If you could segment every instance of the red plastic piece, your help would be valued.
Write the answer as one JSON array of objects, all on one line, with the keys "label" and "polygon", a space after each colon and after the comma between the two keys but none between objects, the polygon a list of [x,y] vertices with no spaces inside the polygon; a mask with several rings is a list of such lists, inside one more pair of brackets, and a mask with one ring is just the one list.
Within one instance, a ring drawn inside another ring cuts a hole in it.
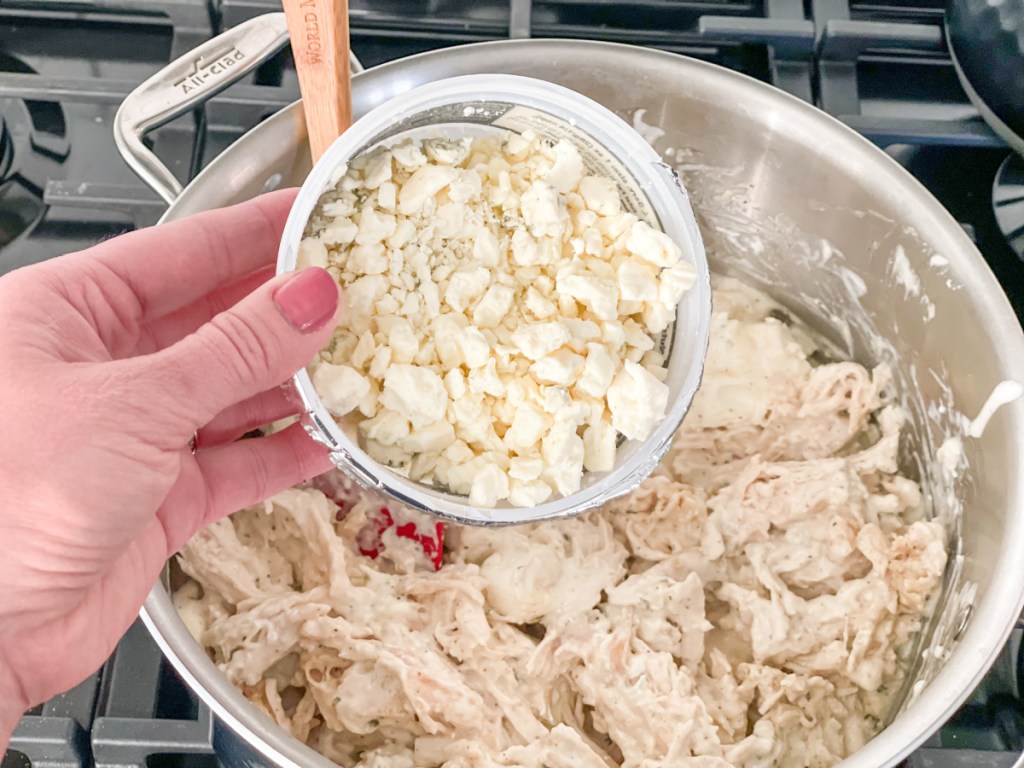
[{"label": "red plastic piece", "polygon": [[[419,534],[415,523],[409,521],[394,528],[397,536],[418,542],[436,572],[442,567],[443,550],[444,524],[439,522],[435,523],[433,533]],[[377,528],[370,544],[360,547],[359,552],[365,556],[375,559],[380,555],[382,544],[382,539],[384,532],[395,525],[393,516],[386,507],[381,507],[376,522]]]}]

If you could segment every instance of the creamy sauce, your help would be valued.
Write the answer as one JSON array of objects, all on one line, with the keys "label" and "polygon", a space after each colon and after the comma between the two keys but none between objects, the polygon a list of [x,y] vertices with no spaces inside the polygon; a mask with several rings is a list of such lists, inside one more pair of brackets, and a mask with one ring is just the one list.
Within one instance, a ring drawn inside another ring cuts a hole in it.
[{"label": "creamy sauce", "polygon": [[968,424],[967,433],[974,438],[981,438],[990,420],[999,408],[1015,401],[1024,393],[1024,387],[1016,381],[1002,381],[995,387],[976,417]]},{"label": "creamy sauce", "polygon": [[[892,254],[879,255],[869,269],[882,268],[885,296],[904,297],[909,304],[897,313],[869,311],[864,305],[869,298],[877,305],[877,297],[868,295],[877,283],[867,279],[863,252],[847,256],[838,247],[821,239],[813,228],[804,229],[777,213],[769,215],[757,205],[748,185],[749,171],[743,166],[714,167],[697,151],[676,154],[677,168],[689,191],[701,223],[713,269],[725,269],[770,291],[780,285],[780,277],[801,269],[813,272],[817,284],[805,294],[782,281],[787,306],[816,320],[815,328],[828,335],[843,356],[862,357],[891,366],[896,396],[907,413],[910,451],[900,457],[922,478],[925,494],[925,515],[946,524],[954,549],[960,540],[963,510],[963,475],[970,468],[962,447],[967,419],[957,410],[949,372],[944,364],[919,368],[902,338],[909,329],[900,325],[927,324],[936,317],[936,307],[907,251],[921,246],[921,236],[905,227]],[[910,671],[900,711],[916,697],[911,690],[918,679],[926,685],[942,669],[934,655],[921,656],[930,646],[949,652],[957,645],[958,627],[943,611],[954,611],[971,600],[976,586],[965,577],[961,563],[949,568],[944,579],[944,593],[929,630],[911,652],[919,661]],[[884,233],[898,228],[893,218],[872,210],[856,210],[817,202],[810,206],[819,216],[852,216],[870,223]],[[947,291],[956,291],[963,287],[950,275],[941,273],[950,267],[948,258],[935,252],[925,256],[930,287],[937,278]]]},{"label": "creamy sauce", "polygon": [[345,768],[671,768],[697,761],[709,768],[761,768],[768,764],[830,766],[858,749],[879,728],[904,682],[906,647],[932,609],[945,566],[947,531],[939,522],[921,520],[922,497],[918,483],[894,471],[904,414],[889,402],[889,370],[845,361],[821,362],[822,348],[786,310],[735,279],[715,280],[715,311],[703,382],[676,440],[654,475],[631,494],[583,517],[499,530],[448,526],[443,559],[435,573],[410,535],[428,535],[435,526],[395,504],[386,507],[395,524],[380,537],[381,501],[349,484],[293,489],[206,529],[185,546],[181,566],[203,589],[187,585],[176,593],[178,608],[227,677],[274,720]]},{"label": "creamy sauce", "polygon": [[921,280],[911,266],[903,245],[897,245],[893,251],[890,263],[890,271],[893,279],[904,287],[907,295],[918,296],[921,292]]},{"label": "creamy sauce", "polygon": [[644,122],[643,118],[647,111],[646,109],[638,109],[634,112],[632,122],[634,130],[642,136],[649,144],[653,144],[665,135],[665,131],[659,127],[648,124]]}]

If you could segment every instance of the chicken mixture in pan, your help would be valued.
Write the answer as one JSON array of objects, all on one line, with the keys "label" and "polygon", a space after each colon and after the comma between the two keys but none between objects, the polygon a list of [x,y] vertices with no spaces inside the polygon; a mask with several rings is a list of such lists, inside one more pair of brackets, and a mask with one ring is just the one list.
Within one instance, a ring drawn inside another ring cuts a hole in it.
[{"label": "chicken mixture in pan", "polygon": [[672,449],[655,473],[632,494],[581,518],[494,530],[445,526],[351,487],[341,476],[324,477],[221,521],[193,538],[179,558],[186,580],[174,596],[184,621],[226,676],[278,724],[341,766],[365,768],[714,768],[729,766],[830,766],[857,749],[877,731],[903,678],[902,654],[921,627],[946,564],[946,532],[938,522],[923,519],[920,487],[897,471],[897,449],[903,416],[888,400],[889,372],[831,360],[776,304],[733,279],[718,279],[715,288],[712,338],[703,385]]}]

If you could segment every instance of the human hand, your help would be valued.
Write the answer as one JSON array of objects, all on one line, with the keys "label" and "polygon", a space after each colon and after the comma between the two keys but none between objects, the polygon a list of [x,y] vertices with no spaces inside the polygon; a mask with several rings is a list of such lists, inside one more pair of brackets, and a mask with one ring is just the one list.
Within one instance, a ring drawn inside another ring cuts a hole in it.
[{"label": "human hand", "polygon": [[[0,447],[0,682],[0,755],[23,710],[83,680],[106,659],[133,619],[166,560],[200,527],[330,468],[326,453],[296,425],[270,436],[234,441],[247,431],[297,411],[280,385],[314,356],[330,335],[340,295],[333,279],[318,267],[275,279],[273,264],[293,192],[279,192],[235,207],[119,237],[82,252],[18,270],[0,279],[0,421],[5,428]],[[187,445],[198,427],[195,455]]]}]

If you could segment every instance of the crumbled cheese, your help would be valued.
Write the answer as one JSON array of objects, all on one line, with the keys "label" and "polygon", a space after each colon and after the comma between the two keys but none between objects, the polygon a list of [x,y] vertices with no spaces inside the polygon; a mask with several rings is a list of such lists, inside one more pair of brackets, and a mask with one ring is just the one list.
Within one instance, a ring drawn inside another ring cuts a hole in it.
[{"label": "crumbled cheese", "polygon": [[510,467],[508,473],[511,479],[526,482],[535,480],[539,478],[543,471],[544,467],[543,461],[539,458],[521,458],[515,457],[510,460]]},{"label": "crumbled cheese", "polygon": [[489,271],[483,267],[468,267],[456,271],[449,280],[444,296],[445,300],[451,308],[458,312],[464,312],[468,307],[472,306],[488,287],[491,277]]},{"label": "crumbled cheese", "polygon": [[565,349],[560,349],[531,365],[530,370],[539,382],[558,384],[568,386],[575,383],[584,364],[584,358]]},{"label": "crumbled cheese", "polygon": [[343,416],[355,409],[370,390],[370,381],[348,365],[338,365],[321,362],[315,369],[312,380],[314,386],[320,394],[325,407],[335,416]]},{"label": "crumbled cheese", "polygon": [[328,252],[324,243],[319,240],[306,239],[300,245],[297,257],[297,268],[301,269],[313,266],[323,268],[327,268],[328,264]]},{"label": "crumbled cheese", "polygon": [[438,420],[444,417],[448,400],[443,382],[439,376],[430,369],[408,364],[392,364],[383,377],[383,391],[379,400],[384,407],[400,413],[415,426],[421,426]]},{"label": "crumbled cheese", "polygon": [[552,488],[542,480],[526,481],[511,480],[508,499],[511,504],[517,507],[534,507],[546,501],[552,495]]},{"label": "crumbled cheese", "polygon": [[615,216],[621,212],[621,205],[619,195],[615,183],[612,179],[601,177],[588,177],[581,180],[579,187],[579,192],[589,210],[601,216]]},{"label": "crumbled cheese", "polygon": [[409,435],[410,429],[408,420],[395,411],[382,411],[372,418],[366,420],[360,423],[360,431],[369,439],[384,445],[393,445],[403,440]]},{"label": "crumbled cheese", "polygon": [[512,305],[514,297],[514,291],[510,287],[495,283],[490,286],[474,309],[472,317],[474,324],[480,328],[493,328],[506,317]]},{"label": "crumbled cheese", "polygon": [[512,422],[503,438],[506,445],[511,451],[520,452],[529,454],[543,436],[549,431],[551,424],[551,417],[531,403],[524,403],[516,409]]},{"label": "crumbled cheese", "polygon": [[627,360],[622,370],[617,373],[607,392],[607,403],[612,416],[612,424],[616,430],[629,439],[642,439],[648,436],[664,415],[668,400],[668,390],[667,386],[638,364]]},{"label": "crumbled cheese", "polygon": [[402,448],[412,453],[437,453],[445,449],[455,442],[455,435],[453,426],[447,421],[442,419],[414,430],[404,439],[399,441]]},{"label": "crumbled cheese", "polygon": [[545,463],[544,479],[549,480],[561,494],[568,495],[577,491],[580,486],[584,461],[584,441],[579,437],[575,423],[566,419],[556,419],[542,442],[541,455]]},{"label": "crumbled cheese", "polygon": [[454,169],[431,165],[424,165],[415,171],[401,188],[398,194],[398,200],[399,212],[403,215],[407,216],[420,212],[428,200],[432,200],[437,193],[457,178],[458,174]]},{"label": "crumbled cheese", "polygon": [[499,501],[508,497],[509,491],[509,480],[507,474],[494,464],[486,464],[473,476],[469,497],[470,504],[481,507],[494,507]]},{"label": "crumbled cheese", "polygon": [[581,375],[576,386],[577,390],[594,398],[603,398],[609,387],[617,369],[616,361],[603,344],[592,343],[587,345],[587,354]]},{"label": "crumbled cheese", "polygon": [[616,429],[607,421],[602,419],[587,426],[583,434],[584,456],[584,467],[589,471],[610,471],[614,466],[616,447]]},{"label": "crumbled cheese", "polygon": [[512,342],[528,359],[536,361],[555,351],[569,343],[571,336],[565,324],[558,322],[545,322],[520,326],[511,336]]},{"label": "crumbled cheese", "polygon": [[653,337],[674,321],[678,303],[694,281],[694,270],[671,238],[623,210],[617,184],[611,179],[589,174],[578,148],[570,141],[546,142],[529,132],[501,137],[408,141],[361,156],[340,172],[312,218],[299,250],[300,264],[327,267],[343,287],[346,308],[332,340],[310,368],[314,385],[333,416],[360,419],[359,435],[369,455],[408,477],[468,495],[473,505],[533,506],[579,489],[583,472],[612,470],[619,438],[644,440],[668,407],[664,362]]}]

